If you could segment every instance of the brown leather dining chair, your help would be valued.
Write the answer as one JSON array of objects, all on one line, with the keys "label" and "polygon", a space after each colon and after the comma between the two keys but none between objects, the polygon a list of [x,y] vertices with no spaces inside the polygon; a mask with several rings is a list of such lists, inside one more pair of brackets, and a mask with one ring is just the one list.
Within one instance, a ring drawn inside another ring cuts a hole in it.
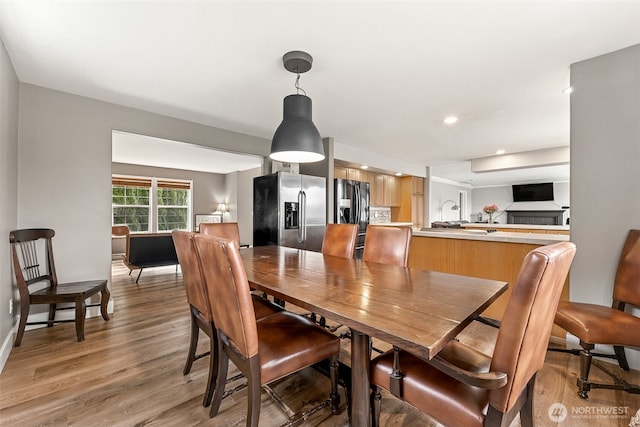
[{"label": "brown leather dining chair", "polygon": [[[216,374],[217,360],[219,352],[213,319],[209,306],[207,294],[201,276],[200,269],[192,243],[192,236],[196,233],[174,230],[172,236],[181,269],[190,312],[191,325],[190,330],[190,343],[183,374],[187,375],[191,370],[194,361],[209,355],[209,371],[205,393],[203,399],[203,406],[208,406],[211,402]],[[258,318],[265,317],[280,310],[276,305],[271,304],[259,297],[253,297],[254,311]],[[196,355],[200,329],[209,337],[209,351],[203,354]]]},{"label": "brown leather dining chair", "polygon": [[[606,357],[617,359],[619,366],[624,370],[630,370],[625,353],[625,347],[640,348],[640,318],[624,310],[628,306],[640,307],[640,230],[629,230],[619,260],[613,287],[613,302],[611,307],[593,304],[566,301],[560,302],[555,318],[555,323],[573,335],[579,338],[582,349],[577,351],[565,350],[580,354],[580,373],[577,380],[578,394],[583,399],[588,398],[588,392],[593,388],[600,388],[622,390],[635,394],[640,394],[640,385],[629,384],[620,379],[614,384],[595,383],[589,380],[589,375],[593,356]],[[592,352],[596,344],[613,346],[614,354],[605,354]]]},{"label": "brown leather dining chair", "polygon": [[327,224],[323,241],[321,252],[326,255],[336,256],[344,258],[353,258],[356,244],[358,227],[356,224]]},{"label": "brown leather dining chair", "polygon": [[[107,309],[110,296],[106,279],[81,281],[70,283],[58,283],[57,275],[54,260],[52,240],[55,234],[55,230],[35,228],[10,231],[9,239],[11,247],[13,266],[20,297],[20,316],[14,346],[19,347],[24,334],[26,325],[39,324],[47,324],[49,328],[56,323],[69,322],[75,322],[77,341],[83,341],[86,307],[92,307],[99,306],[104,320],[109,320]],[[49,305],[48,321],[27,321],[31,305],[44,304]],[[75,309],[75,320],[55,320],[56,310]],[[100,293],[100,303],[86,304],[86,300]],[[34,285],[38,286],[46,282],[48,286],[31,292],[30,287]],[[72,307],[58,307],[57,304],[72,303]]]},{"label": "brown leather dining chair", "polygon": [[221,352],[218,359],[217,378],[210,416],[217,415],[224,392],[229,358],[246,377],[248,386],[248,405],[247,426],[257,426],[260,412],[260,395],[262,386],[326,359],[330,359],[331,381],[331,406],[334,413],[338,412],[339,398],[337,391],[337,360],[340,349],[339,339],[303,317],[286,311],[282,311],[258,320],[255,318],[249,285],[237,245],[234,241],[199,235],[195,235],[194,243],[216,327]]},{"label": "brown leather dining chair", "polygon": [[565,280],[575,253],[575,245],[569,241],[537,248],[528,253],[523,262],[504,314],[491,357],[457,341],[452,341],[428,363],[402,350],[392,350],[374,359],[371,364],[372,392],[375,425],[379,420],[380,386],[445,425],[464,427],[495,426],[508,426],[519,411],[522,426],[533,426],[532,402],[536,373],[542,368],[555,313]]},{"label": "brown leather dining chair", "polygon": [[412,231],[410,227],[379,226],[369,226],[366,231],[363,258],[364,261],[395,265],[406,267],[408,262],[408,256],[410,243],[412,235]]},{"label": "brown leather dining chair", "polygon": [[224,223],[201,223],[199,226],[200,234],[214,236],[220,238],[230,239],[235,241],[237,246],[240,247],[240,238],[239,227],[237,222],[228,222]]},{"label": "brown leather dining chair", "polygon": [[[335,256],[345,258],[353,258],[356,244],[358,227],[356,224],[327,224],[325,231],[321,252],[325,255]],[[325,318],[321,316],[318,320],[315,313],[310,313],[310,317],[312,321],[316,322],[322,326],[327,327]],[[342,325],[337,325],[329,328],[330,331],[334,332]]]}]

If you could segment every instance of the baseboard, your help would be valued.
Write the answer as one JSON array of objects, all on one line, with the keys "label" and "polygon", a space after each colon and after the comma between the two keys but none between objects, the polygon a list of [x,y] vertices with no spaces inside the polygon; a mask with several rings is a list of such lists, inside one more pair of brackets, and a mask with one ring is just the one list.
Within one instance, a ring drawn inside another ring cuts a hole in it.
[{"label": "baseboard", "polygon": [[0,374],[1,374],[12,350],[15,337],[16,329],[16,324],[14,324],[5,338],[0,349]]}]

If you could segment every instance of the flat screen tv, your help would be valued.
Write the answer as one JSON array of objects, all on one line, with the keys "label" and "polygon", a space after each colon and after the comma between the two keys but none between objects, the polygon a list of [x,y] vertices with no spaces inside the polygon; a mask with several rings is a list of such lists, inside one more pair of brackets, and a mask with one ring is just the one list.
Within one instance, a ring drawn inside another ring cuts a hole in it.
[{"label": "flat screen tv", "polygon": [[539,184],[534,184],[512,185],[513,198],[513,202],[547,201],[554,201],[553,183],[537,183]]}]

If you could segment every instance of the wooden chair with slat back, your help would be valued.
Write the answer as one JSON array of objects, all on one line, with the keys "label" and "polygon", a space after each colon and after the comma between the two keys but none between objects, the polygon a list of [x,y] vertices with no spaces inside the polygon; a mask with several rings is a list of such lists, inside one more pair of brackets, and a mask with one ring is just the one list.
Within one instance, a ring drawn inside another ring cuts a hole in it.
[{"label": "wooden chair with slat back", "polygon": [[248,384],[248,405],[247,426],[257,426],[260,412],[260,391],[262,386],[326,359],[330,359],[331,377],[331,391],[330,400],[333,412],[337,414],[339,402],[337,387],[338,354],[340,350],[340,339],[303,317],[286,311],[282,311],[256,321],[251,300],[249,284],[235,241],[200,235],[196,235],[193,239],[217,330],[221,350],[217,370],[218,374],[210,416],[217,415],[224,392],[229,359],[245,374]]},{"label": "wooden chair with slat back", "polygon": [[[189,374],[194,361],[210,354],[209,364],[209,372],[206,389],[203,399],[203,406],[208,406],[211,402],[215,385],[217,357],[219,353],[217,339],[215,333],[215,326],[209,306],[207,293],[203,280],[192,242],[193,237],[196,233],[174,230],[172,236],[180,264],[186,293],[190,309],[191,326],[190,331],[190,344],[183,373],[185,375]],[[258,319],[280,311],[279,307],[257,296],[253,296],[254,312]],[[209,337],[209,351],[202,354],[196,355],[200,329]]]},{"label": "wooden chair with slat back", "polygon": [[406,267],[408,262],[409,248],[413,230],[409,227],[381,226],[375,225],[367,228],[364,247],[363,260],[367,262],[375,262]]},{"label": "wooden chair with slat back", "polygon": [[[53,229],[23,229],[11,231],[9,238],[11,247],[14,271],[20,296],[20,319],[14,345],[18,347],[21,343],[26,325],[39,324],[45,324],[51,327],[56,323],[69,322],[75,322],[77,340],[83,342],[86,307],[100,306],[101,314],[104,320],[109,320],[107,309],[110,293],[107,287],[107,280],[92,280],[69,283],[58,283],[54,261],[52,239],[55,234]],[[49,305],[48,321],[27,321],[31,305],[44,304]],[[56,310],[75,309],[75,319],[55,320]],[[99,304],[86,304],[86,300],[98,294],[102,296]],[[30,286],[47,283],[47,287],[31,292]],[[63,303],[74,303],[72,307],[57,307]]]},{"label": "wooden chair with slat back", "polygon": [[373,359],[371,363],[372,405],[374,425],[378,425],[379,417],[380,387],[429,415],[442,424],[454,427],[508,426],[519,412],[522,426],[533,427],[533,395],[536,373],[542,368],[556,310],[565,280],[575,254],[575,245],[569,241],[534,249],[525,257],[503,317],[492,356],[486,355],[473,348],[455,340],[449,342],[434,358],[427,362],[397,348]]}]

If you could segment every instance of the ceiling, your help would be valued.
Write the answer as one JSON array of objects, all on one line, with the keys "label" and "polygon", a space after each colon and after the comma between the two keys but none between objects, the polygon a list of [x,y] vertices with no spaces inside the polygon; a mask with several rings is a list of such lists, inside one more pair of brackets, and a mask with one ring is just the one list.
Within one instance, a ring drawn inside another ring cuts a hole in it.
[{"label": "ceiling", "polygon": [[[282,98],[294,92],[295,76],[282,68],[281,55],[291,50],[305,50],[314,57],[313,69],[301,76],[300,85],[313,100],[313,119],[322,136],[375,153],[420,165],[430,165],[440,177],[478,185],[491,185],[488,173],[474,174],[466,170],[469,159],[490,156],[501,148],[510,153],[569,145],[569,96],[561,92],[569,85],[570,64],[640,43],[640,1],[375,1],[288,2],[256,1],[17,1],[1,0],[0,5],[0,33],[20,81],[270,139],[282,118]],[[568,175],[566,164],[562,173],[558,167],[529,170],[536,180],[545,179],[550,170]],[[460,119],[455,125],[444,125],[443,118],[453,114]]]}]

